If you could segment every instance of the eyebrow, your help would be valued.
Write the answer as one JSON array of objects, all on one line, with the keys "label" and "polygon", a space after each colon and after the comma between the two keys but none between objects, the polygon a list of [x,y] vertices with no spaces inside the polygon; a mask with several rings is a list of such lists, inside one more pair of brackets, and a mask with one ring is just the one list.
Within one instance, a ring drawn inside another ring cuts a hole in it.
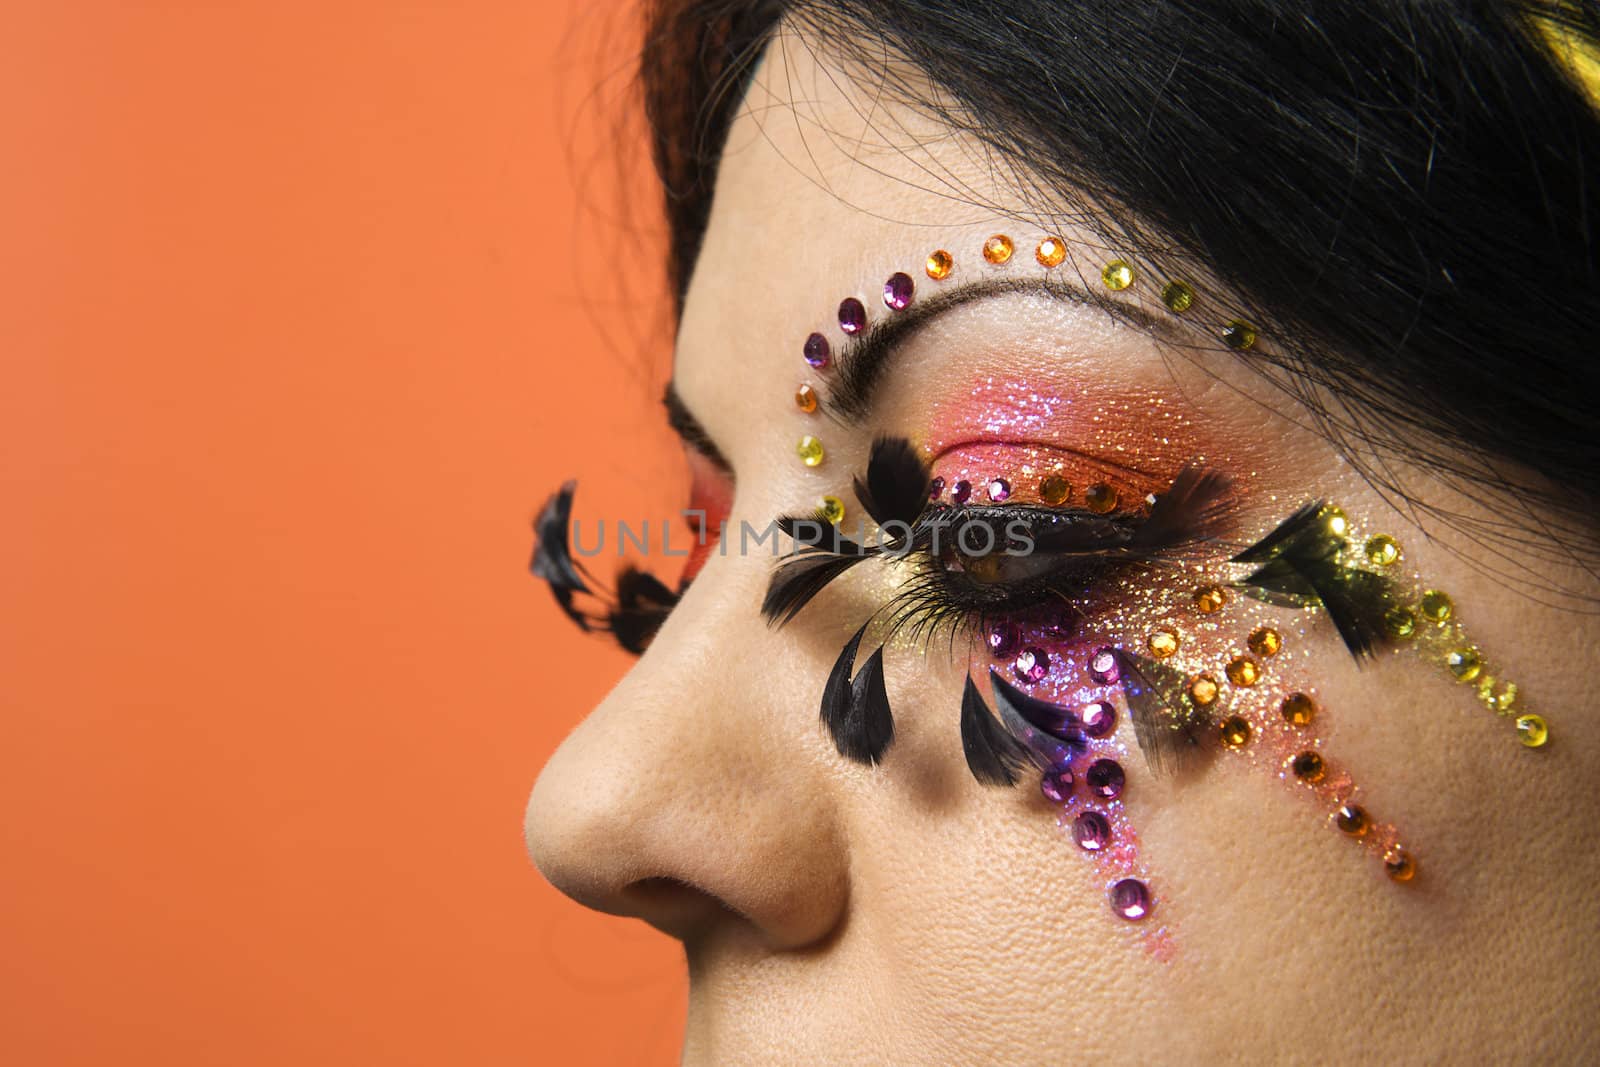
[{"label": "eyebrow", "polygon": [[731,476],[733,472],[732,466],[719,449],[701,422],[697,419],[676,389],[675,383],[669,382],[665,390],[663,401],[669,425],[686,446],[701,454],[721,471]]},{"label": "eyebrow", "polygon": [[837,359],[838,377],[828,396],[827,410],[837,418],[862,418],[870,411],[876,392],[905,342],[936,319],[961,306],[985,299],[1011,294],[1040,295],[1081,306],[1100,308],[1118,321],[1175,341],[1180,336],[1174,324],[1137,305],[1112,299],[1084,287],[1058,279],[1001,278],[964,284],[941,292],[868,327],[866,331],[847,340]]}]

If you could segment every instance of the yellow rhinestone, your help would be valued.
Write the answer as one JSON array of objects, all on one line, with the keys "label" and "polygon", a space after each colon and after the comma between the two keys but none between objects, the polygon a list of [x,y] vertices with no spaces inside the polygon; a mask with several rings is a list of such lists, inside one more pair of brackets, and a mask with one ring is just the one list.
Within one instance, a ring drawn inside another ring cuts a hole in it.
[{"label": "yellow rhinestone", "polygon": [[1384,621],[1389,633],[1393,636],[1400,639],[1407,639],[1413,636],[1416,624],[1415,614],[1409,609],[1404,607],[1395,607],[1388,610],[1385,614]]},{"label": "yellow rhinestone", "polygon": [[1068,499],[1071,490],[1070,483],[1064,478],[1058,475],[1050,475],[1041,480],[1039,491],[1041,499],[1044,503],[1051,505],[1060,505]]},{"label": "yellow rhinestone", "polygon": [[1540,715],[1532,714],[1525,714],[1514,720],[1519,740],[1526,747],[1535,748],[1543,746],[1548,740],[1549,733],[1547,725]]},{"label": "yellow rhinestone", "polygon": [[1094,483],[1087,488],[1084,495],[1085,505],[1090,511],[1100,514],[1105,514],[1114,510],[1118,503],[1118,493],[1114,488],[1104,483]]},{"label": "yellow rhinestone", "polygon": [[1252,731],[1249,722],[1240,716],[1232,716],[1223,722],[1221,726],[1221,738],[1224,744],[1230,747],[1240,747],[1246,744],[1250,739]]},{"label": "yellow rhinestone", "polygon": [[1189,688],[1189,695],[1196,704],[1202,706],[1208,706],[1216,700],[1220,690],[1219,686],[1215,679],[1209,675],[1202,675],[1193,680]]},{"label": "yellow rhinestone", "polygon": [[1453,614],[1453,604],[1451,598],[1445,593],[1435,590],[1429,590],[1424,592],[1419,605],[1420,611],[1425,618],[1437,624],[1441,624],[1449,620]]},{"label": "yellow rhinestone", "polygon": [[1290,725],[1303,726],[1309,724],[1315,715],[1316,706],[1312,698],[1306,694],[1297,692],[1289,695],[1280,703],[1280,715]]},{"label": "yellow rhinestone", "polygon": [[1213,614],[1221,610],[1227,601],[1227,591],[1218,586],[1206,586],[1196,590],[1193,595],[1193,605],[1196,611],[1202,614]]},{"label": "yellow rhinestone", "polygon": [[1378,534],[1368,539],[1364,547],[1366,557],[1371,564],[1379,566],[1389,566],[1401,559],[1401,552],[1397,541],[1392,537],[1386,534]]},{"label": "yellow rhinestone", "polygon": [[1236,656],[1226,665],[1225,672],[1230,682],[1236,686],[1245,687],[1252,687],[1258,683],[1262,673],[1259,664],[1248,656]]},{"label": "yellow rhinestone", "polygon": [[1245,350],[1250,348],[1256,343],[1257,333],[1254,327],[1243,320],[1231,320],[1222,331],[1222,338],[1229,347],[1238,350]]},{"label": "yellow rhinestone", "polygon": [[950,252],[940,249],[929,254],[926,259],[925,270],[930,279],[942,280],[948,277],[952,273],[954,264],[953,257]]},{"label": "yellow rhinestone", "polygon": [[1347,518],[1343,510],[1335,506],[1329,505],[1323,509],[1322,515],[1328,531],[1334,536],[1340,538],[1347,536],[1349,527]]},{"label": "yellow rhinestone", "polygon": [[798,387],[795,397],[796,406],[803,412],[812,413],[817,409],[818,401],[817,395],[813,387],[808,384],[803,384]]},{"label": "yellow rhinestone", "polygon": [[1175,630],[1164,627],[1149,634],[1147,638],[1147,647],[1151,655],[1158,659],[1165,659],[1176,653],[1179,647],[1179,639]]},{"label": "yellow rhinestone", "polygon": [[1386,874],[1393,880],[1399,882],[1408,882],[1414,878],[1417,870],[1416,860],[1403,847],[1395,846],[1385,852],[1383,859]]},{"label": "yellow rhinestone", "polygon": [[1446,654],[1445,660],[1448,668],[1457,679],[1464,682],[1470,682],[1480,674],[1481,660],[1479,654],[1472,648],[1461,648],[1452,650]]},{"label": "yellow rhinestone", "polygon": [[1011,239],[1004,235],[994,235],[987,239],[983,246],[982,253],[985,260],[992,265],[1001,265],[1007,263],[1013,255],[1014,245]]},{"label": "yellow rhinestone", "polygon": [[1370,828],[1370,818],[1365,810],[1359,805],[1348,803],[1339,808],[1335,814],[1335,821],[1338,829],[1349,836],[1356,837],[1364,836]]},{"label": "yellow rhinestone", "polygon": [[830,523],[836,525],[843,520],[845,513],[845,507],[841,500],[833,496],[824,496],[821,501],[820,510],[823,518]]},{"label": "yellow rhinestone", "polygon": [[1247,644],[1250,650],[1257,655],[1265,657],[1275,656],[1282,647],[1282,638],[1278,631],[1268,626],[1261,626],[1252,631],[1247,640]]},{"label": "yellow rhinestone", "polygon": [[1195,298],[1195,293],[1192,287],[1184,281],[1174,280],[1167,283],[1161,294],[1162,303],[1173,313],[1183,313],[1191,307]]},{"label": "yellow rhinestone", "polygon": [[1117,259],[1107,263],[1102,272],[1102,280],[1107,288],[1114,291],[1121,291],[1132,285],[1135,277],[1134,269],[1128,262],[1122,259]]},{"label": "yellow rhinestone", "polygon": [[1307,751],[1297,754],[1290,762],[1290,768],[1295,777],[1303,782],[1314,783],[1321,781],[1325,777],[1326,769],[1325,762],[1318,752],[1312,751]]},{"label": "yellow rhinestone", "polygon": [[1055,236],[1050,236],[1043,239],[1038,245],[1036,251],[1036,259],[1039,264],[1047,268],[1056,267],[1064,261],[1066,254],[1066,246],[1060,238]]},{"label": "yellow rhinestone", "polygon": [[815,467],[822,463],[824,456],[824,450],[820,441],[812,435],[805,435],[799,441],[796,448],[797,453],[802,462],[809,467]]}]

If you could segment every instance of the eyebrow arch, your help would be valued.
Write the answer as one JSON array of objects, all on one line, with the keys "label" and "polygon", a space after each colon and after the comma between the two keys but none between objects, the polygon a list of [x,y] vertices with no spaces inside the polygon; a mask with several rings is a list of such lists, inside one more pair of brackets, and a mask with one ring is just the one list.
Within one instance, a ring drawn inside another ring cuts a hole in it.
[{"label": "eyebrow arch", "polygon": [[865,332],[847,340],[837,359],[838,375],[834,388],[829,391],[828,411],[838,419],[861,419],[870,411],[875,393],[900,348],[909,338],[939,317],[963,305],[998,296],[1013,294],[1041,295],[1074,304],[1099,308],[1123,323],[1175,341],[1181,336],[1173,323],[1140,306],[1110,298],[1073,283],[1051,278],[999,278],[971,283],[943,291],[867,328]]},{"label": "eyebrow arch", "polygon": [[722,453],[702,424],[694,415],[676,389],[675,383],[668,382],[663,398],[669,425],[686,446],[701,454],[721,471],[731,476],[733,472],[732,466]]}]

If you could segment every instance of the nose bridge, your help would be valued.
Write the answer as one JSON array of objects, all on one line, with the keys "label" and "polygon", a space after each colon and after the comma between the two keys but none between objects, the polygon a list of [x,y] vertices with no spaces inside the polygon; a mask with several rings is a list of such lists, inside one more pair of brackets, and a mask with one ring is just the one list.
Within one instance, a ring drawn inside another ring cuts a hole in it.
[{"label": "nose bridge", "polygon": [[848,893],[846,852],[838,807],[822,763],[810,675],[816,667],[766,627],[757,611],[766,574],[757,559],[717,558],[706,566],[639,663],[556,751],[538,779],[527,807],[526,838],[532,858],[550,882],[588,907],[642,917],[670,929],[681,922],[684,896],[659,893],[662,885],[685,885],[752,923],[774,946],[796,947],[824,937],[840,919]]}]

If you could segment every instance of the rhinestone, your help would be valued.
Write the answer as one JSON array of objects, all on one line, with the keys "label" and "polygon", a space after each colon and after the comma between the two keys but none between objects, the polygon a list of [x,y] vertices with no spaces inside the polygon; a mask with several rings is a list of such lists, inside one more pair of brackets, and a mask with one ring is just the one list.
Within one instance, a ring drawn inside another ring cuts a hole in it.
[{"label": "rhinestone", "polygon": [[1215,679],[1207,674],[1202,674],[1191,682],[1189,689],[1189,694],[1194,703],[1202,707],[1211,705],[1219,695],[1220,687]]},{"label": "rhinestone", "polygon": [[1179,647],[1179,639],[1176,631],[1169,627],[1164,627],[1154,631],[1148,635],[1146,643],[1148,650],[1152,656],[1158,659],[1165,659],[1176,653]]},{"label": "rhinestone", "polygon": [[1099,685],[1114,685],[1120,680],[1120,670],[1114,650],[1108,646],[1102,646],[1093,652],[1088,662],[1088,671],[1091,678]]},{"label": "rhinestone", "polygon": [[1074,775],[1067,763],[1057,763],[1044,773],[1041,780],[1041,793],[1053,803],[1062,803],[1070,799],[1074,783]]},{"label": "rhinestone", "polygon": [[1036,683],[1042,680],[1048,672],[1050,663],[1048,655],[1045,651],[1037,647],[1028,647],[1018,654],[1013,664],[1013,672],[1019,680],[1030,683]]},{"label": "rhinestone", "polygon": [[1004,235],[993,235],[985,241],[982,250],[983,258],[992,265],[1002,265],[1009,261],[1014,251],[1014,245],[1011,239]]},{"label": "rhinestone", "polygon": [[1349,527],[1348,520],[1343,510],[1335,506],[1329,505],[1323,509],[1321,515],[1330,533],[1334,536],[1341,539],[1347,536]]},{"label": "rhinestone", "polygon": [[942,477],[934,477],[931,481],[929,487],[929,500],[937,500],[942,493],[946,483]]},{"label": "rhinestone", "polygon": [[1240,716],[1232,716],[1223,722],[1220,729],[1221,738],[1224,744],[1230,747],[1241,747],[1249,742],[1252,732],[1249,722]]},{"label": "rhinestone", "polygon": [[1133,284],[1135,277],[1134,269],[1128,262],[1122,259],[1116,259],[1106,264],[1102,271],[1102,281],[1107,288],[1113,291],[1120,291],[1126,289]]},{"label": "rhinestone", "polygon": [[1236,656],[1226,664],[1225,672],[1228,679],[1232,684],[1242,687],[1252,687],[1260,680],[1262,673],[1260,666],[1254,660],[1247,656]]},{"label": "rhinestone", "polygon": [[987,489],[990,500],[996,502],[1002,502],[1009,498],[1011,491],[1009,482],[1002,478],[996,478],[989,483]]},{"label": "rhinestone", "polygon": [[1015,624],[1001,621],[991,626],[986,635],[987,643],[991,654],[997,658],[1008,658],[1016,652],[1020,644],[1020,630]]},{"label": "rhinestone", "polygon": [[1349,836],[1358,837],[1365,835],[1370,827],[1370,818],[1364,808],[1357,804],[1347,803],[1339,808],[1335,813],[1335,822],[1338,829]]},{"label": "rhinestone", "polygon": [[1074,628],[1074,617],[1067,607],[1058,607],[1047,609],[1040,624],[1041,633],[1046,637],[1055,640],[1063,640],[1072,635]]},{"label": "rhinestone", "polygon": [[1475,650],[1470,648],[1453,649],[1445,655],[1445,662],[1454,677],[1463,682],[1470,682],[1478,676],[1481,670],[1481,658]]},{"label": "rhinestone", "polygon": [[1526,747],[1535,748],[1543,746],[1548,740],[1549,734],[1547,725],[1540,715],[1532,714],[1525,714],[1520,716],[1515,720],[1515,724],[1519,740]]},{"label": "rhinestone", "polygon": [[1040,498],[1044,503],[1054,506],[1064,503],[1070,495],[1070,484],[1066,479],[1056,475],[1049,475],[1042,480],[1039,487]]},{"label": "rhinestone", "polygon": [[1303,782],[1314,783],[1320,782],[1325,776],[1326,768],[1325,762],[1318,752],[1312,751],[1306,751],[1298,754],[1292,758],[1290,766],[1292,772],[1296,778]]},{"label": "rhinestone", "polygon": [[951,496],[955,503],[960,504],[965,504],[970,499],[971,493],[971,484],[966,480],[958,480],[951,489]]},{"label": "rhinestone", "polygon": [[1036,259],[1039,264],[1047,268],[1053,268],[1059,265],[1064,261],[1066,254],[1066,246],[1060,238],[1055,236],[1049,236],[1040,241],[1036,249]]},{"label": "rhinestone", "polygon": [[1111,830],[1109,821],[1104,815],[1096,811],[1083,811],[1074,819],[1071,832],[1074,841],[1083,850],[1092,852],[1101,851],[1111,840]]},{"label": "rhinestone", "polygon": [[1312,698],[1305,693],[1295,692],[1284,698],[1280,705],[1280,715],[1290,725],[1301,726],[1309,724],[1315,715],[1316,705]]},{"label": "rhinestone", "polygon": [[1187,283],[1176,279],[1167,283],[1161,293],[1162,302],[1169,310],[1175,313],[1183,313],[1191,307],[1195,298],[1194,289]]},{"label": "rhinestone", "polygon": [[1441,591],[1429,590],[1424,592],[1419,605],[1421,613],[1426,619],[1437,624],[1441,624],[1449,620],[1453,614],[1453,604],[1450,597]]},{"label": "rhinestone", "polygon": [[1282,646],[1282,638],[1278,631],[1268,626],[1261,626],[1252,631],[1247,640],[1247,644],[1250,650],[1257,655],[1265,657],[1275,656]]},{"label": "rhinestone", "polygon": [[1408,882],[1415,877],[1417,870],[1416,861],[1406,849],[1395,845],[1384,853],[1383,862],[1386,874],[1393,880],[1399,882]]},{"label": "rhinestone", "polygon": [[802,384],[796,390],[795,401],[797,406],[803,413],[812,413],[816,411],[818,404],[817,395],[813,387],[808,384]]},{"label": "rhinestone", "polygon": [[799,441],[796,448],[797,453],[802,462],[809,467],[815,467],[822,463],[824,456],[824,450],[820,441],[812,435],[805,435]]},{"label": "rhinestone", "polygon": [[850,296],[841,302],[838,309],[838,319],[841,330],[846,334],[853,335],[858,333],[866,327],[866,314],[865,307],[859,299]]},{"label": "rhinestone", "polygon": [[845,507],[841,500],[833,496],[824,496],[821,501],[820,510],[822,517],[831,524],[837,525],[843,520],[845,513]]},{"label": "rhinestone", "polygon": [[824,335],[820,333],[811,333],[803,345],[803,357],[808,364],[815,368],[825,367],[829,362],[831,353],[829,343]]},{"label": "rhinestone", "polygon": [[896,272],[885,283],[883,289],[883,299],[886,306],[892,310],[903,310],[911,303],[914,291],[913,281],[909,275],[903,272]]},{"label": "rhinestone", "polygon": [[1112,888],[1109,895],[1110,905],[1115,914],[1129,921],[1140,921],[1150,913],[1150,893],[1145,883],[1137,879],[1126,878],[1117,882]]},{"label": "rhinestone", "polygon": [[1379,534],[1367,539],[1364,548],[1365,556],[1371,564],[1379,566],[1390,566],[1401,558],[1400,547],[1394,538],[1386,534]]},{"label": "rhinestone", "polygon": [[1089,486],[1085,491],[1085,505],[1089,510],[1098,514],[1108,514],[1116,508],[1118,501],[1118,493],[1114,488],[1104,483],[1096,483]]},{"label": "rhinestone", "polygon": [[1410,609],[1403,607],[1393,607],[1386,612],[1384,618],[1386,628],[1391,635],[1399,639],[1408,639],[1414,635],[1416,624],[1416,616]]},{"label": "rhinestone", "polygon": [[925,264],[925,271],[932,280],[943,280],[952,274],[954,264],[951,252],[941,249],[928,254]]},{"label": "rhinestone", "polygon": [[1109,735],[1115,727],[1116,715],[1113,705],[1105,701],[1095,701],[1084,705],[1078,710],[1078,716],[1085,732],[1092,738],[1103,738]]},{"label": "rhinestone", "polygon": [[1232,320],[1224,328],[1221,335],[1225,343],[1230,347],[1237,350],[1245,350],[1251,348],[1257,340],[1257,333],[1253,326],[1242,320]]},{"label": "rhinestone", "polygon": [[1117,761],[1107,758],[1100,758],[1090,764],[1085,773],[1085,783],[1090,792],[1103,800],[1115,800],[1122,794],[1125,784],[1125,773]]},{"label": "rhinestone", "polygon": [[1213,614],[1221,610],[1227,601],[1227,592],[1219,586],[1205,586],[1196,590],[1193,595],[1193,605],[1196,611],[1202,614]]}]

